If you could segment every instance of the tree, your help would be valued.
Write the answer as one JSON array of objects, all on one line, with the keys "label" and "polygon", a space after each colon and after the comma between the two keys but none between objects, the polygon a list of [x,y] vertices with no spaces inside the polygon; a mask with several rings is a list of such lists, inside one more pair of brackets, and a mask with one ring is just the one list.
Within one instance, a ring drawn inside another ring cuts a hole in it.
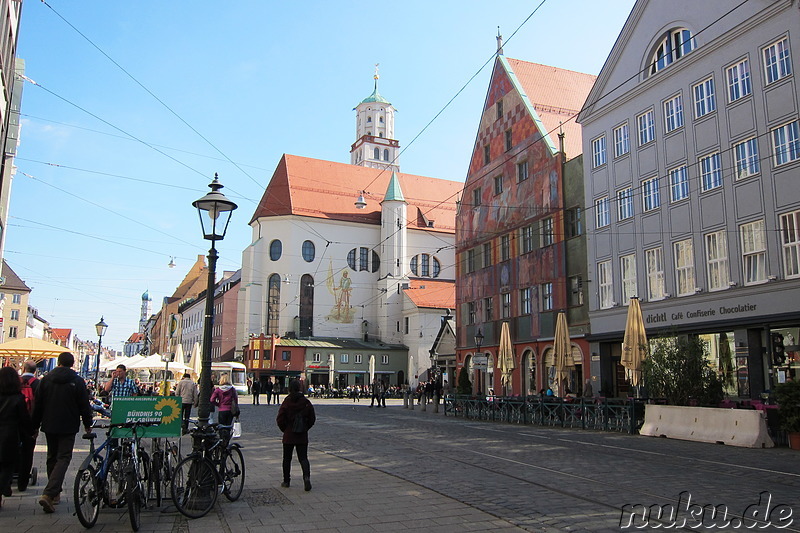
[{"label": "tree", "polygon": [[469,378],[469,374],[467,368],[462,367],[459,373],[458,380],[457,389],[457,393],[465,395],[471,394],[472,390],[472,384]]},{"label": "tree", "polygon": [[698,337],[675,336],[653,339],[651,343],[651,354],[643,361],[643,377],[649,396],[665,398],[670,405],[689,405],[693,399],[698,405],[715,406],[723,399],[723,390],[722,381],[715,370],[708,365],[706,344]]}]

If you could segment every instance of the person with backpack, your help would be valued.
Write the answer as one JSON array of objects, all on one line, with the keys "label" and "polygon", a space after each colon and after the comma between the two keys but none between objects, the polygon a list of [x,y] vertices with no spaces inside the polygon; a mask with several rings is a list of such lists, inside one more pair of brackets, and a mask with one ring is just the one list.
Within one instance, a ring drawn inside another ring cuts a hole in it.
[{"label": "person with backpack", "polygon": [[[17,487],[20,492],[26,491],[30,480],[33,464],[36,439],[32,434],[30,435],[23,435],[20,451],[18,474],[18,482]],[[20,377],[21,385],[21,392],[24,398],[29,415],[33,414],[35,393],[40,383],[35,374],[37,367],[36,362],[32,360],[26,360],[23,365],[23,373]]]},{"label": "person with backpack", "polygon": [[20,390],[21,385],[19,376],[13,367],[7,366],[0,369],[0,507],[2,503],[2,496],[8,497],[12,495],[11,484],[14,468],[18,461],[21,442],[26,438],[30,438],[34,432],[30,417]]},{"label": "person with backpack", "polygon": [[314,408],[310,401],[303,395],[300,380],[291,380],[289,384],[289,392],[278,410],[276,421],[279,428],[283,433],[282,441],[283,445],[283,460],[282,464],[283,478],[282,487],[289,487],[292,455],[293,449],[297,450],[297,457],[303,473],[304,491],[310,491],[312,487],[310,480],[310,465],[307,454],[308,448],[308,431],[314,424],[316,420]]}]

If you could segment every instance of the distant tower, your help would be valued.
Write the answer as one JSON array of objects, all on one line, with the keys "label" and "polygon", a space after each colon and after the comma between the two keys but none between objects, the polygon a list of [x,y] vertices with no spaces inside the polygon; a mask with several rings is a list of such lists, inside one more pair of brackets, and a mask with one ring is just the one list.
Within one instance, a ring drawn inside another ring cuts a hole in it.
[{"label": "distant tower", "polygon": [[356,140],[351,147],[351,164],[373,168],[386,169],[399,172],[399,142],[394,139],[394,118],[395,110],[391,103],[381,96],[378,91],[378,65],[376,64],[374,79],[374,92],[355,107],[356,115]]},{"label": "distant tower", "polygon": [[400,334],[395,334],[392,325],[401,322],[403,314],[403,298],[397,288],[408,280],[405,274],[409,263],[407,255],[407,205],[397,174],[393,172],[381,205],[381,254],[382,258],[380,276],[383,281],[383,286],[378,288],[385,293],[386,310],[379,319],[379,326],[382,337],[393,342],[400,342]]},{"label": "distant tower", "polygon": [[142,299],[141,311],[140,316],[139,333],[144,333],[145,327],[148,320],[152,313],[152,300],[147,290],[142,295],[141,299]]}]

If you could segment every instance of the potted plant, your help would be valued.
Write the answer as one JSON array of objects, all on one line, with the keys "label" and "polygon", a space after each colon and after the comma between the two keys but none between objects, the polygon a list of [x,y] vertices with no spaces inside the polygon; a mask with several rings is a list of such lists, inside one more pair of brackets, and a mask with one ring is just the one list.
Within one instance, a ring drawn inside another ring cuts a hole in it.
[{"label": "potted plant", "polygon": [[800,381],[787,381],[776,386],[775,391],[776,400],[780,408],[779,411],[781,428],[787,432],[789,441],[789,448],[796,450],[800,450]]}]

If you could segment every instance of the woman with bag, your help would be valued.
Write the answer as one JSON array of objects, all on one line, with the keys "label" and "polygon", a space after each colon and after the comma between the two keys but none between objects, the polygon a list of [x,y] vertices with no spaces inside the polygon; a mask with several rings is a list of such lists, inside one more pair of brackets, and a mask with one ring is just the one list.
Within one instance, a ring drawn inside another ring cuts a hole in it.
[{"label": "woman with bag", "polygon": [[[240,413],[238,402],[238,396],[236,390],[230,384],[230,380],[227,374],[223,374],[220,379],[219,387],[214,390],[210,399],[210,403],[217,408],[218,414],[217,422],[221,425],[231,426],[233,422],[233,419],[238,417]],[[230,430],[227,434],[230,435]]]},{"label": "woman with bag", "polygon": [[292,453],[293,449],[297,450],[297,457],[302,469],[305,492],[312,489],[310,478],[310,466],[307,455],[308,447],[308,431],[315,423],[315,413],[312,403],[303,395],[299,380],[291,380],[289,384],[289,393],[284,400],[278,412],[276,420],[278,427],[283,433],[283,478],[282,487],[290,487],[290,477]]}]

